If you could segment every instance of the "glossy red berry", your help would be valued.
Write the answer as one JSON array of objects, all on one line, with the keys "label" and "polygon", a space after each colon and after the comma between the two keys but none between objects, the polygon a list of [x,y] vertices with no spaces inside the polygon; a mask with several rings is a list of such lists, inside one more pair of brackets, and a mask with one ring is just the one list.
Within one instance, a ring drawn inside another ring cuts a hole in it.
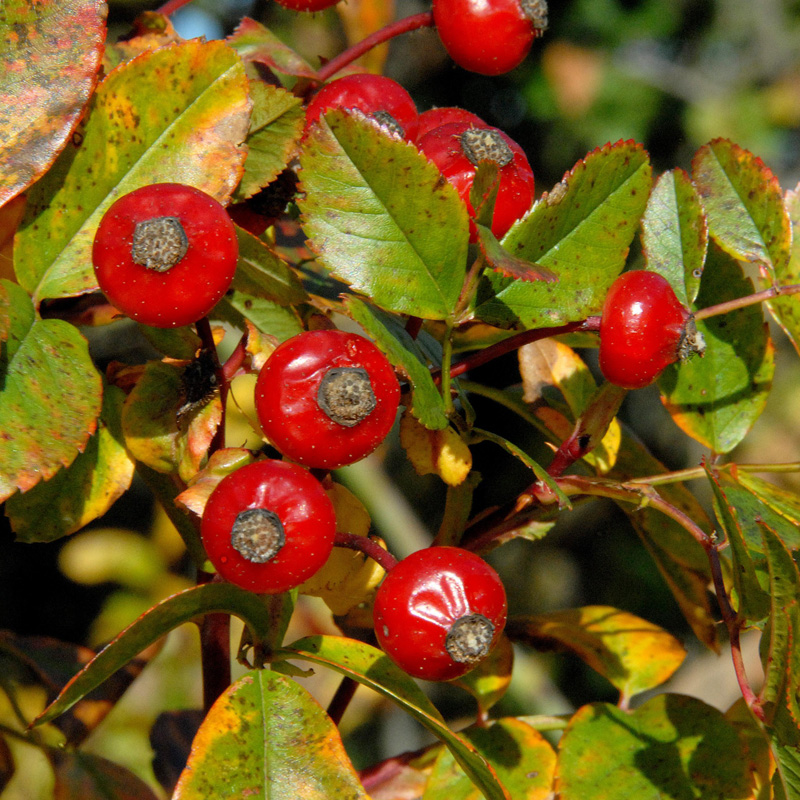
[{"label": "glossy red berry", "polygon": [[547,3],[543,0],[433,0],[432,10],[434,22],[444,47],[452,59],[462,68],[485,75],[497,75],[505,73],[519,65],[527,55],[535,38],[547,28]]},{"label": "glossy red berry", "polygon": [[339,0],[276,0],[278,4],[290,10],[301,12],[315,12],[323,10],[338,4]]},{"label": "glossy red berry", "polygon": [[395,663],[412,676],[435,681],[448,680],[461,676],[472,669],[492,651],[505,625],[507,613],[506,593],[499,576],[482,558],[468,551],[454,547],[431,547],[416,552],[399,562],[385,577],[376,594],[373,611],[375,632],[380,646]]},{"label": "glossy red berry", "polygon": [[652,383],[667,366],[694,353],[702,353],[704,347],[702,336],[697,332],[690,312],[680,303],[668,281],[660,274],[644,270],[633,270],[620,275],[611,286],[605,299],[600,325],[599,364],[604,377],[614,384],[631,389],[641,388]]},{"label": "glossy red berry", "polygon": [[394,424],[400,396],[399,385],[391,365],[374,344],[362,336],[337,330],[321,330],[301,334],[281,344],[271,355],[259,373],[255,390],[255,407],[263,432],[276,448],[291,460],[310,467],[333,469],[358,461],[376,449]]},{"label": "glossy red berry", "polygon": [[354,74],[342,77],[323,86],[313,97],[306,111],[306,129],[319,118],[321,114],[331,109],[358,110],[371,117],[394,132],[409,140],[413,140],[417,135],[418,113],[414,101],[405,89],[390,78],[371,74]]},{"label": "glossy red berry", "polygon": [[[502,238],[514,222],[526,213],[532,205],[535,197],[535,182],[532,170],[522,148],[501,130],[487,126],[479,127],[466,122],[448,123],[430,131],[417,142],[420,151],[437,166],[442,174],[456,189],[460,197],[468,206],[470,214],[475,214],[469,198],[477,167],[481,160],[495,161],[500,167],[500,182],[492,220],[492,231],[497,238]],[[471,227],[471,237],[474,242],[477,237],[476,231]]]},{"label": "glossy red berry", "polygon": [[467,123],[477,127],[489,127],[485,121],[473,113],[458,107],[437,107],[424,112],[419,115],[416,139],[418,141],[427,133],[446,124],[455,123]]},{"label": "glossy red berry", "polygon": [[120,198],[111,205],[101,220],[94,239],[92,255],[96,277],[100,288],[113,306],[137,321],[154,327],[169,328],[191,324],[208,314],[229,288],[234,276],[238,255],[238,246],[235,229],[223,206],[210,196],[194,187],[171,183],[161,183],[142,187]]},{"label": "glossy red berry", "polygon": [[208,498],[201,523],[201,536],[208,557],[221,576],[230,582],[253,592],[274,594],[289,590],[305,581],[324,565],[333,547],[336,525],[334,508],[322,485],[308,472],[297,464],[267,459],[247,465],[224,477]]}]

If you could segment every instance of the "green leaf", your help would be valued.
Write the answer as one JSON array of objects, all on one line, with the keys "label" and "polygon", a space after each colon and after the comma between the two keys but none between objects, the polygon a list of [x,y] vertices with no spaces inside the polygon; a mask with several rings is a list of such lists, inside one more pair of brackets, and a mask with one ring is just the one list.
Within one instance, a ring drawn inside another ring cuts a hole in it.
[{"label": "green leaf", "polygon": [[285,261],[279,258],[263,241],[237,226],[236,230],[239,249],[239,256],[236,273],[233,283],[234,290],[248,296],[268,299],[285,306],[300,304],[307,300],[307,295],[300,280]]},{"label": "green leaf", "polygon": [[502,241],[502,246],[513,255],[550,270],[559,279],[554,283],[516,281],[489,272],[480,288],[474,317],[500,327],[520,327],[531,328],[557,325],[600,312],[608,288],[624,266],[628,251],[645,208],[651,181],[651,169],[647,153],[638,145],[629,141],[604,146],[590,153],[574,167],[550,193],[543,196],[523,219],[515,224]]},{"label": "green leaf", "polygon": [[[775,266],[775,284],[784,286],[800,283],[800,185],[794,190],[786,193],[784,202],[790,222],[792,235],[791,240],[790,256],[787,263]],[[800,354],[800,298],[796,295],[788,295],[784,297],[779,297],[768,301],[767,306],[796,349]]]},{"label": "green leaf", "polygon": [[706,467],[706,473],[712,490],[714,510],[718,525],[724,533],[730,548],[730,557],[732,564],[733,585],[738,602],[737,613],[744,619],[755,623],[765,618],[769,612],[769,598],[760,583],[755,562],[748,548],[742,525],[740,511],[727,496],[725,489],[714,472]]},{"label": "green leaf", "polygon": [[412,679],[393,664],[382,651],[364,643],[337,636],[310,636],[276,652],[277,657],[302,660],[332,669],[365,685],[396,703],[419,721],[432,733],[444,742],[474,784],[480,788],[487,800],[511,800],[499,783],[493,771],[479,753],[462,737],[449,729],[439,713]]},{"label": "green leaf", "polygon": [[369,800],[346,753],[336,726],[309,693],[294,681],[273,671],[264,669],[247,673],[224,692],[211,709],[196,735],[189,760],[172,796],[174,800],[208,800],[212,797],[255,797],[273,800],[328,800],[333,797],[351,800]]},{"label": "green leaf", "polygon": [[422,425],[431,430],[443,430],[449,424],[441,395],[432,378],[427,358],[416,341],[408,334],[402,324],[388,315],[370,307],[365,303],[352,296],[344,298],[345,311],[366,330],[365,331],[387,357],[391,363],[400,367],[408,377],[413,387],[411,413]]},{"label": "green leaf", "polygon": [[514,650],[511,642],[507,636],[501,635],[497,644],[486,658],[464,675],[451,681],[452,685],[458,686],[471,694],[476,700],[480,714],[487,718],[489,710],[500,701],[507,691],[511,683],[514,663]]},{"label": "green leaf", "polygon": [[[800,498],[797,494],[784,490],[753,474],[741,470],[731,474],[729,480],[736,483],[754,497],[757,503],[756,510],[746,508],[742,515],[748,546],[752,548],[760,547],[760,529],[750,534],[750,525],[759,518],[773,529],[789,550],[800,550]],[[732,489],[728,489],[729,495]]]},{"label": "green leaf", "polygon": [[318,258],[331,272],[387,310],[410,314],[425,319],[446,319],[452,314],[464,280],[468,242],[467,209],[452,186],[441,178],[439,171],[409,143],[388,136],[369,120],[333,110],[314,126],[301,156],[301,187],[305,194],[297,200],[304,217],[303,227]]},{"label": "green leaf", "polygon": [[193,327],[185,326],[174,328],[157,328],[139,323],[138,327],[142,334],[147,340],[158,352],[175,359],[189,361],[195,358],[197,351],[201,349],[202,342]]},{"label": "green leaf", "polygon": [[561,739],[555,789],[561,800],[629,800],[633,798],[701,798],[709,800],[741,800],[750,796],[751,782],[744,751],[735,729],[720,712],[697,699],[677,695],[663,694],[655,697],[631,713],[608,704],[595,703],[578,709]]},{"label": "green leaf", "polygon": [[215,306],[214,316],[241,330],[245,329],[245,320],[250,321],[260,332],[274,336],[280,343],[302,332],[304,328],[299,316],[294,308],[285,306],[272,300],[254,296],[238,290],[232,290]]},{"label": "green leaf", "polygon": [[134,463],[126,451],[121,431],[120,416],[124,393],[116,387],[108,386],[104,390],[103,408],[97,429],[84,450],[69,466],[61,470],[48,480],[41,482],[23,494],[17,494],[8,499],[5,510],[19,541],[32,542],[52,541],[77,531],[104,514],[129,487],[134,474]]},{"label": "green leaf", "polygon": [[660,627],[632,614],[607,606],[587,606],[580,608],[521,617],[511,617],[507,624],[507,633],[514,640],[520,639],[540,649],[565,649],[573,652],[617,688],[626,703],[633,695],[656,687],[668,680],[683,662],[687,652],[680,642]]},{"label": "green leaf", "polygon": [[193,40],[144,53],[112,71],[97,89],[84,125],[50,170],[32,189],[14,251],[16,273],[21,284],[34,296],[36,304],[47,298],[59,298],[93,291],[97,285],[92,267],[91,248],[97,225],[110,204],[119,197],[143,185],[160,182],[178,182],[194,186],[224,202],[236,185],[246,153],[241,144],[248,128],[249,102],[243,65],[234,52],[222,42]]},{"label": "green leaf", "polygon": [[269,610],[258,595],[227,583],[209,583],[172,595],[149,610],[124,630],[89,662],[66,686],[57,697],[34,722],[38,726],[62,714],[164,635],[180,625],[205,614],[218,612],[232,614],[243,620],[250,630],[255,642],[269,641],[273,621]]},{"label": "green leaf", "polygon": [[[797,605],[800,594],[800,573],[790,553],[774,532],[766,525],[762,523],[763,548],[767,562],[769,574],[769,597],[771,609],[767,646],[764,652],[764,687],[762,694],[765,704],[771,704],[772,708],[768,710],[771,719],[776,713],[775,707],[784,706],[795,712],[797,705],[796,693],[800,676],[796,671],[800,657],[800,610]],[[800,723],[800,719],[795,718],[795,724]]]},{"label": "green leaf", "polygon": [[253,19],[244,17],[227,41],[239,54],[244,61],[262,64],[273,70],[290,75],[315,79],[316,71],[299,55],[276,37],[274,33]]},{"label": "green leaf", "polygon": [[244,201],[273,181],[288,164],[294,153],[305,123],[305,114],[301,98],[281,88],[256,80],[251,80],[249,84],[253,107],[246,143],[248,149],[242,179],[234,194],[234,201]]},{"label": "green leaf", "polygon": [[74,129],[95,86],[102,57],[105,32],[106,4],[98,0],[51,0],[33,3],[28,0],[6,0],[0,6],[0,94],[0,182],[0,206],[32,184],[52,163]]},{"label": "green leaf", "polygon": [[686,172],[681,169],[675,169],[661,175],[654,187],[649,199],[642,222],[642,243],[646,261],[647,269],[661,274],[670,282],[679,300],[687,307],[695,300],[699,288],[708,245],[708,224],[698,194]]},{"label": "green leaf", "polygon": [[777,271],[784,270],[788,262],[791,239],[791,228],[777,179],[760,159],[727,139],[716,139],[697,150],[692,163],[693,178],[708,217],[709,233],[723,250],[738,260],[759,263],[774,277]]},{"label": "green leaf", "polygon": [[[693,358],[679,365],[670,365],[658,380],[664,404],[677,424],[687,434],[716,453],[727,453],[740,443],[763,411],[771,386],[774,369],[774,348],[760,308],[756,305],[699,321],[696,326],[705,339],[706,349],[703,358]],[[753,293],[752,281],[745,277],[740,265],[713,246],[709,252],[697,302],[700,308]]]},{"label": "green leaf", "polygon": [[[546,800],[552,796],[552,783],[555,769],[556,757],[552,747],[542,735],[524,722],[513,718],[504,718],[484,728],[473,727],[463,730],[462,734],[487,760],[493,767],[502,783],[515,800]],[[481,800],[481,793],[469,780],[460,768],[449,750],[445,749],[440,752],[426,785],[422,800]]]},{"label": "green leaf", "polygon": [[87,342],[74,326],[60,320],[43,320],[35,318],[30,299],[22,288],[8,281],[0,281],[0,315],[5,318],[4,326],[8,333],[7,341],[0,343],[0,491],[0,502],[18,490],[26,491],[42,480],[50,479],[61,467],[68,466],[86,446],[95,429],[102,402],[102,381],[90,358]]}]

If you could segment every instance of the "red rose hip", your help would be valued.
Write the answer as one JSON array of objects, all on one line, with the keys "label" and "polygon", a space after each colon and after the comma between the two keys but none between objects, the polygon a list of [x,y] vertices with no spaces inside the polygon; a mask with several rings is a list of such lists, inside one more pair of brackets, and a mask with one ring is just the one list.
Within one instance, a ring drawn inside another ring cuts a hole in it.
[{"label": "red rose hip", "polygon": [[432,547],[416,552],[401,561],[386,575],[375,596],[373,616],[376,636],[381,647],[398,666],[412,676],[433,681],[452,680],[471,670],[491,652],[504,628],[507,615],[506,593],[499,576],[482,558],[468,551],[454,547]]},{"label": "red rose hip", "polygon": [[[419,150],[438,167],[444,178],[455,187],[462,200],[467,204],[470,214],[475,215],[469,198],[478,164],[483,160],[493,161],[499,165],[499,186],[494,209],[491,228],[493,233],[498,239],[502,238],[516,220],[523,216],[532,206],[535,195],[535,184],[534,175],[522,148],[501,130],[488,126],[479,126],[466,122],[455,122],[443,125],[428,132],[417,143]],[[477,241],[477,232],[471,224],[471,241]]]},{"label": "red rose hip", "polygon": [[418,113],[414,101],[405,89],[393,80],[384,76],[369,74],[355,74],[342,77],[322,86],[313,97],[306,111],[306,130],[325,112],[332,109],[357,110],[370,117],[408,140],[413,140],[417,135]]},{"label": "red rose hip", "polygon": [[602,373],[608,381],[628,389],[642,388],[652,383],[668,365],[697,353],[702,354],[704,347],[702,336],[697,332],[692,315],[679,301],[668,281],[660,274],[644,270],[634,270],[621,274],[611,286],[605,299],[600,325],[599,363]]},{"label": "red rose hip", "polygon": [[547,3],[543,0],[433,0],[432,10],[435,25],[443,45],[453,61],[464,69],[490,76],[506,73],[520,64],[528,53],[535,38],[547,28]]},{"label": "red rose hip", "polygon": [[120,198],[111,205],[101,220],[94,239],[92,257],[98,285],[112,305],[135,320],[154,327],[169,328],[191,324],[208,314],[229,288],[234,276],[238,255],[238,245],[235,229],[223,206],[212,197],[193,187],[170,182],[142,187]]},{"label": "red rose hip", "polygon": [[253,592],[274,594],[286,591],[304,582],[324,565],[333,547],[336,525],[334,507],[322,486],[310,473],[298,465],[274,460],[266,460],[244,466],[222,479],[208,498],[201,522],[201,536],[208,557],[221,576],[230,582]]},{"label": "red rose hip", "polygon": [[394,423],[400,397],[399,385],[391,365],[374,344],[362,336],[338,330],[322,330],[303,333],[281,344],[270,356],[260,371],[255,388],[255,407],[263,432],[276,448],[291,460],[310,467],[333,469],[358,461],[376,449],[386,436]]}]

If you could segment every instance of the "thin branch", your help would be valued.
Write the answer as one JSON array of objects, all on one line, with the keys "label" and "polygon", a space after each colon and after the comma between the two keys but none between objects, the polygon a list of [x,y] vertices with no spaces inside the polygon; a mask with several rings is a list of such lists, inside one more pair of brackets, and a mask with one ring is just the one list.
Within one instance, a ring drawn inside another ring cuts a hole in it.
[{"label": "thin branch", "polygon": [[739,298],[714,305],[695,312],[693,316],[695,321],[704,319],[723,314],[772,299],[781,296],[788,295],[800,292],[800,283],[786,286],[774,286],[759,292]]},{"label": "thin branch", "polygon": [[432,12],[423,12],[393,22],[370,35],[332,59],[317,71],[317,77],[320,82],[325,82],[346,66],[359,58],[373,48],[388,41],[396,36],[425,27],[433,27],[433,17]]},{"label": "thin branch", "polygon": [[362,552],[376,562],[388,572],[397,564],[397,559],[390,553],[375,541],[366,537],[346,532],[341,532],[337,531],[334,542],[334,546],[342,547],[355,550]]}]

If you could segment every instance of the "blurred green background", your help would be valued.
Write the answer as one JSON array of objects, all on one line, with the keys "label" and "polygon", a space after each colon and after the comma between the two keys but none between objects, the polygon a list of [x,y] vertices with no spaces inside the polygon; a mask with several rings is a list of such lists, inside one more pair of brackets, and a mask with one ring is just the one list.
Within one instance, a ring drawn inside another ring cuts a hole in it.
[{"label": "blurred green background", "polygon": [[[650,153],[657,173],[676,166],[688,169],[695,149],[713,137],[729,137],[762,158],[788,190],[800,181],[800,0],[719,0],[575,0],[550,4],[550,29],[523,64],[508,75],[488,79],[454,67],[432,31],[415,32],[392,42],[384,71],[407,87],[422,110],[435,106],[461,105],[503,129],[523,146],[535,171],[538,193],[551,188],[573,164],[593,148],[624,138],[642,142]],[[191,582],[191,571],[173,531],[151,503],[138,483],[94,529],[52,545],[20,545],[6,528],[0,536],[0,628],[97,646],[161,597]],[[610,604],[644,617],[681,637],[698,660],[697,676],[714,671],[717,703],[724,707],[735,684],[729,662],[700,654],[668,590],[623,515],[611,503],[593,502],[578,506],[541,542],[517,541],[491,554],[512,591],[511,612],[540,612],[585,604]],[[425,545],[438,527],[445,492],[438,477],[417,478],[393,438],[368,464],[349,468],[341,476],[372,510],[375,527],[399,556]],[[127,763],[152,782],[147,730],[160,710],[196,705],[199,695],[195,634],[184,630],[152,667],[144,688],[134,687],[135,698],[102,725],[92,746],[110,758]],[[346,39],[340,15],[334,9],[314,15],[293,15],[269,0],[196,0],[172,18],[180,35],[214,38],[229,34],[244,14],[265,23],[308,59],[331,58],[343,49]],[[566,713],[587,701],[617,699],[610,686],[573,658],[519,652],[514,684],[496,714]],[[778,352],[775,384],[766,411],[745,444],[731,456],[734,461],[795,461],[800,451],[797,357],[783,335],[775,329]],[[342,724],[350,752],[359,767],[378,757],[421,746],[427,739],[413,721],[362,691]],[[629,395],[620,416],[670,469],[697,465],[703,452],[673,425],[653,387]],[[475,447],[475,468],[485,476],[476,494],[476,508],[504,502],[531,482],[521,467],[490,444]],[[479,424],[509,438],[546,463],[547,453],[538,436],[488,401],[475,398]],[[109,333],[89,333],[100,362],[114,341],[125,341],[124,361],[148,357],[140,341],[116,324]],[[470,377],[503,388],[520,382],[515,356],[507,356]],[[125,33],[136,14],[153,4],[111,0],[110,38]],[[445,686],[431,690],[453,720],[473,714],[472,701],[459,690]],[[311,600],[298,616],[298,631],[330,629],[330,615],[322,604]],[[429,3],[397,0],[396,17],[427,10]],[[337,682],[322,676],[314,688],[325,705]],[[772,480],[800,492],[800,480],[782,474]],[[2,797],[47,797],[46,780],[40,794],[15,794],[13,785]],[[695,683],[696,694],[713,703],[706,686]]]}]

